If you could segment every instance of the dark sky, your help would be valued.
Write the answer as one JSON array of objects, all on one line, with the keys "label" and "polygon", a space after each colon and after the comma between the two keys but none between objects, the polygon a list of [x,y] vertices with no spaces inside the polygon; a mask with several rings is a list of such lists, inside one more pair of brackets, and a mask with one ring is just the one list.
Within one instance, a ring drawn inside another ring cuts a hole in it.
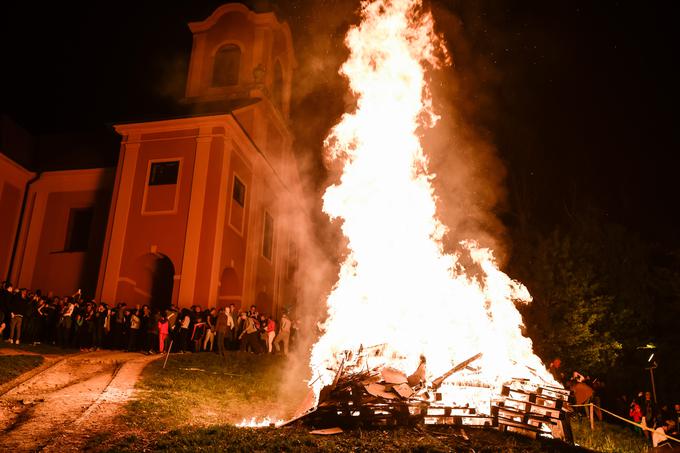
[{"label": "dark sky", "polygon": [[[547,224],[558,223],[571,202],[588,204],[613,221],[622,223],[655,241],[678,241],[677,173],[680,139],[676,130],[679,93],[676,65],[680,40],[675,1],[652,2],[509,0],[439,1],[432,3],[448,39],[453,36],[446,26],[458,20],[457,42],[451,43],[456,67],[468,82],[470,98],[480,100],[469,109],[470,120],[490,136],[509,171],[509,188],[521,185],[534,196],[534,217]],[[113,122],[144,118],[173,111],[176,97],[181,96],[192,39],[186,23],[205,19],[222,1],[127,1],[110,2],[3,2],[0,10],[2,86],[0,93],[0,112],[7,113],[35,134],[100,128]],[[306,109],[322,101],[328,113],[300,132],[303,148],[313,149],[342,108],[342,82],[334,75],[342,56],[341,39],[356,2],[301,1],[271,2],[291,22],[297,51],[304,54],[301,66],[315,58],[325,62],[317,76],[323,83],[295,99],[294,119],[305,118]],[[308,55],[318,48],[327,53]],[[256,6],[266,8],[266,2],[258,1]],[[311,45],[327,41],[330,46]]]}]

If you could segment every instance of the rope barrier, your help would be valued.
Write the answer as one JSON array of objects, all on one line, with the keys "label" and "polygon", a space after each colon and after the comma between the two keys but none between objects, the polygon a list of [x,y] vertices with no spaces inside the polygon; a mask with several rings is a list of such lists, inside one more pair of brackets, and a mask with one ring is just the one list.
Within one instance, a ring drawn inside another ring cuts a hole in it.
[{"label": "rope barrier", "polygon": [[[646,426],[632,421],[600,407],[592,403],[588,403],[586,404],[570,404],[570,407],[588,407],[592,406],[593,408],[597,408],[602,411],[610,415],[646,431],[654,432],[654,429],[650,428]],[[680,442],[680,439],[677,439],[667,434],[664,434],[667,438],[676,442]]]}]

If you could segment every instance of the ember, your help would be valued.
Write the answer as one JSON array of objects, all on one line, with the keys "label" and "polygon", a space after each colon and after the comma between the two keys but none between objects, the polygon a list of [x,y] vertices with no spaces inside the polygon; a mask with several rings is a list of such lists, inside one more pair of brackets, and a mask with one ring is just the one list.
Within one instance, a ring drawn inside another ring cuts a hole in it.
[{"label": "ember", "polygon": [[[326,189],[323,209],[332,219],[341,218],[349,252],[341,268],[338,281],[328,298],[328,317],[322,327],[323,334],[313,348],[311,359],[313,397],[309,401],[312,413],[302,412],[312,424],[331,421],[350,425],[355,420],[371,424],[460,422],[472,425],[488,425],[556,434],[553,421],[561,419],[556,405],[549,410],[536,401],[557,401],[565,396],[532,349],[531,340],[521,335],[522,319],[514,303],[532,300],[525,287],[498,270],[492,252],[471,241],[461,242],[458,254],[445,254],[442,240],[447,228],[436,218],[436,203],[426,157],[420,143],[419,131],[436,123],[425,72],[449,60],[445,48],[434,30],[433,19],[418,0],[363,1],[360,24],[350,29],[345,40],[351,54],[341,69],[358,101],[356,111],[345,114],[326,140],[328,159],[341,161],[344,170],[338,183]],[[468,260],[481,270],[481,276],[474,276],[462,266]],[[545,394],[543,389],[551,389],[550,398],[537,398]]]}]

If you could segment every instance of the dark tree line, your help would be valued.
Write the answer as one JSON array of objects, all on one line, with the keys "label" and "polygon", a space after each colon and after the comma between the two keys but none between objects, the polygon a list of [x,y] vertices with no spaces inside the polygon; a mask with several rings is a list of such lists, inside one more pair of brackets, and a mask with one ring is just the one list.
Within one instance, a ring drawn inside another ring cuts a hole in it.
[{"label": "dark tree line", "polygon": [[[535,350],[546,363],[559,356],[566,371],[574,370],[604,379],[614,392],[631,392],[650,388],[650,376],[644,368],[657,361],[656,377],[657,391],[660,398],[680,398],[680,353],[680,251],[651,243],[623,226],[608,221],[593,210],[570,216],[569,221],[545,231],[530,228],[524,223],[513,230],[515,248],[510,266],[510,273],[527,285],[534,298],[533,302],[522,309],[528,335],[533,339]],[[651,344],[657,349],[640,349]],[[652,351],[656,356],[648,362]]]}]

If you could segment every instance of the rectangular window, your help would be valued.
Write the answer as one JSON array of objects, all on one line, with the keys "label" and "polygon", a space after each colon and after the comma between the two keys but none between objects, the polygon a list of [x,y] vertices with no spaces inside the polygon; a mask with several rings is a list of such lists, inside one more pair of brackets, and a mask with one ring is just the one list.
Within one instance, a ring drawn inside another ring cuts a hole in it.
[{"label": "rectangular window", "polygon": [[233,199],[242,207],[244,207],[245,201],[245,196],[246,188],[242,181],[238,177],[234,176],[233,195]]},{"label": "rectangular window", "polygon": [[177,184],[179,169],[179,161],[169,161],[165,162],[152,162],[149,177],[149,186]]},{"label": "rectangular window", "polygon": [[269,213],[265,211],[264,223],[263,242],[263,247],[262,252],[263,256],[269,260],[273,259],[272,258],[273,246],[274,222],[272,217]]},{"label": "rectangular window", "polygon": [[88,249],[94,212],[93,208],[74,208],[70,210],[67,230],[67,234],[65,246],[65,251],[73,252],[78,251],[85,251]]},{"label": "rectangular window", "polygon": [[289,245],[288,256],[288,260],[287,279],[292,280],[298,267],[298,252],[297,247],[295,242],[290,241]]}]

